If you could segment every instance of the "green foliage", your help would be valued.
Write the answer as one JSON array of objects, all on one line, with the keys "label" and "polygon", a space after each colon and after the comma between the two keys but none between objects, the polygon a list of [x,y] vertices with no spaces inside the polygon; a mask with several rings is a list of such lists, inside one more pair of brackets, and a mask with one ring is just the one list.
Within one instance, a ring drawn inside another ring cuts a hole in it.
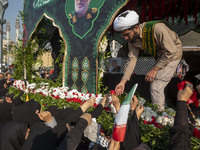
[{"label": "green foliage", "polygon": [[101,115],[101,116],[98,117],[97,122],[102,125],[102,128],[107,136],[110,136],[111,135],[114,123],[114,118],[112,113],[109,113],[105,111],[103,111]]},{"label": "green foliage", "polygon": [[17,79],[23,79],[23,68],[24,70],[23,64],[24,54],[22,41],[21,40],[19,45],[14,45],[14,52],[13,50],[14,56],[14,63],[15,67],[14,74],[15,74],[14,78]]},{"label": "green foliage", "polygon": [[[169,145],[170,137],[169,131],[170,127],[166,126],[162,128],[157,128],[153,125],[143,123],[143,120],[140,120],[141,137],[141,141],[146,144],[153,150],[167,150]],[[28,93],[29,100],[33,99],[37,101],[41,104],[43,110],[47,109],[49,106],[54,105],[58,106],[60,109],[65,108],[71,107],[75,109],[79,108],[81,104],[72,102],[67,102],[66,100],[60,99],[56,99],[49,96],[47,97],[42,96],[44,95],[38,94],[32,94]],[[107,136],[109,136],[112,134],[114,122],[114,114],[107,112],[104,110],[100,116],[98,117],[97,122],[102,125],[102,128]],[[192,150],[196,150],[200,149],[200,139],[193,137],[192,136],[191,140]],[[20,92],[18,89],[11,87],[9,89],[9,93],[13,93],[17,96]],[[145,106],[151,107],[152,109],[157,110],[157,107],[146,101]],[[126,94],[121,95],[123,96],[119,96],[120,100],[121,104],[122,103],[126,96]],[[26,94],[25,94],[21,97],[24,102],[26,99]],[[35,80],[38,84],[42,82],[42,80]],[[90,108],[87,112],[91,112],[94,108]],[[50,87],[53,85],[52,83]],[[161,112],[157,112],[158,114]]]},{"label": "green foliage", "polygon": [[108,88],[106,87],[104,87],[102,80],[103,74],[105,70],[105,62],[107,59],[108,58],[109,58],[111,54],[110,51],[107,51],[108,42],[109,40],[108,41],[106,34],[102,39],[102,40],[98,48],[99,53],[98,54],[98,62],[100,62],[98,68],[99,66],[98,71],[98,93],[100,93],[105,94],[103,93],[108,92]]},{"label": "green foliage", "polygon": [[31,40],[33,41],[28,42],[26,47],[24,48],[23,49],[23,45],[22,41],[19,41],[19,44],[14,45],[14,49],[13,54],[14,52],[14,65],[15,69],[14,72],[14,78],[17,79],[23,79],[24,75],[24,70],[26,67],[26,78],[27,80],[31,80],[32,79],[32,75],[35,74],[35,70],[33,69],[35,64],[38,63],[37,57],[36,52],[37,54],[37,42],[36,44],[35,40]]},{"label": "green foliage", "polygon": [[45,51],[46,53],[46,49],[41,49],[39,48],[37,43],[37,39],[33,40],[30,40],[25,48],[23,48],[23,44],[22,41],[19,41],[19,44],[14,45],[13,51],[14,57],[14,69],[15,67],[14,74],[14,78],[23,80],[24,78],[24,70],[26,67],[26,78],[30,84],[31,83],[35,82],[36,83],[47,82],[51,84],[51,86],[62,86],[62,62],[64,51],[65,50],[63,42],[62,41],[60,53],[56,61],[56,63],[59,63],[59,67],[61,68],[59,75],[54,82],[49,80],[45,80],[35,76],[33,76],[36,72],[37,71],[35,68],[36,64],[41,64],[41,60],[37,59],[39,55],[40,57]]},{"label": "green foliage", "polygon": [[170,136],[168,130],[170,129],[166,127],[164,129],[162,128],[157,128],[153,125],[145,124],[141,121],[140,120],[141,134],[141,139],[143,143],[145,143],[150,146],[152,150],[154,149],[157,150],[167,150],[168,148]]},{"label": "green foliage", "polygon": [[59,83],[61,87],[62,86],[63,72],[63,63],[64,59],[65,45],[64,41],[60,40],[61,46],[61,48],[59,52],[59,56],[57,58],[55,63],[58,63],[59,65],[60,71],[58,76],[55,81],[58,85]]},{"label": "green foliage", "polygon": [[200,148],[200,139],[193,137],[192,136],[191,141],[192,149],[195,150],[199,150]]},{"label": "green foliage", "polygon": [[[9,89],[9,94],[15,94],[14,98],[18,96],[20,92],[21,91],[17,89],[12,87],[7,88]],[[25,99],[24,100],[25,102]]]},{"label": "green foliage", "polygon": [[24,24],[24,9],[23,11],[19,11],[19,13],[18,18],[19,16]]}]

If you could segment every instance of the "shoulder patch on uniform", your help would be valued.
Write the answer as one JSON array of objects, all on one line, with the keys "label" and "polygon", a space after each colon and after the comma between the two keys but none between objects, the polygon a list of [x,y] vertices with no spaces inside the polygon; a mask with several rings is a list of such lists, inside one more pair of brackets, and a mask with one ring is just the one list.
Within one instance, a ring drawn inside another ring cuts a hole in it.
[{"label": "shoulder patch on uniform", "polygon": [[92,13],[96,13],[97,12],[97,8],[92,8]]},{"label": "shoulder patch on uniform", "polygon": [[76,16],[73,16],[73,23],[76,23],[77,21],[77,20]]},{"label": "shoulder patch on uniform", "polygon": [[87,13],[86,18],[89,19],[92,17],[90,13]]},{"label": "shoulder patch on uniform", "polygon": [[69,18],[71,19],[72,18],[72,14],[68,14]]}]

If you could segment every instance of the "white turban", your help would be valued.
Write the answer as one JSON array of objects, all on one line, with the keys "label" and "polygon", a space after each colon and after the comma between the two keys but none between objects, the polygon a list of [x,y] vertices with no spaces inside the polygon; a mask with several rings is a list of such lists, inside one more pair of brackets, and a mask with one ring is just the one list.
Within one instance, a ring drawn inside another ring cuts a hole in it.
[{"label": "white turban", "polygon": [[134,11],[133,11],[128,10],[124,12],[119,15],[114,21],[114,30],[117,31],[123,31],[138,23],[139,23],[139,15]]}]

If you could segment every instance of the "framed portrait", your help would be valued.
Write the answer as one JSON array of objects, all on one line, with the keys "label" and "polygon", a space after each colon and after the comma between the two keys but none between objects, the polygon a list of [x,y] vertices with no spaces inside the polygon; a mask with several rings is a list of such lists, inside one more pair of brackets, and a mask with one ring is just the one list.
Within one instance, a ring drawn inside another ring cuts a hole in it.
[{"label": "framed portrait", "polygon": [[121,70],[122,66],[121,68],[122,60],[121,58],[109,58],[106,66],[109,73],[121,73],[122,69]]}]

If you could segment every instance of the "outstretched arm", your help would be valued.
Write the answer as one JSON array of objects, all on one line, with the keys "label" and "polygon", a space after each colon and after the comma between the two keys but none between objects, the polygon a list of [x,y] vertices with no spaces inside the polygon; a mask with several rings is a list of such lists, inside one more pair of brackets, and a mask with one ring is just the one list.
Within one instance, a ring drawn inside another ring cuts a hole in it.
[{"label": "outstretched arm", "polygon": [[176,107],[176,113],[174,125],[170,130],[171,137],[170,138],[170,149],[191,149],[190,139],[191,135],[191,130],[188,124],[188,117],[187,102],[189,98],[190,98],[193,92],[193,85],[190,83],[186,83],[186,87],[182,90],[178,91],[177,98],[178,99]]},{"label": "outstretched arm", "polygon": [[74,128],[69,132],[68,133],[65,138],[60,145],[59,144],[58,150],[64,150],[62,149],[69,150],[76,150],[76,149],[79,144],[81,140],[82,134],[84,130],[87,126],[91,124],[92,120],[91,114],[86,113],[84,114],[80,117],[80,119],[76,125],[75,128]]}]

